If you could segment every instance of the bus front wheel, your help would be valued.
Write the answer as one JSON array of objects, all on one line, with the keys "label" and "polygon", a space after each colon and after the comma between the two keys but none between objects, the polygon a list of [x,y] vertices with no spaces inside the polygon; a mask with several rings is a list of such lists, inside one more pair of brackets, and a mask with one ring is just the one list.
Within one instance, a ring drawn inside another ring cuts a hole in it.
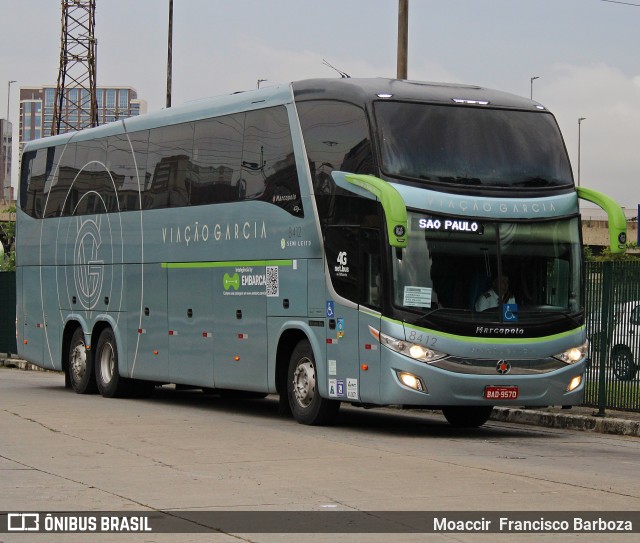
[{"label": "bus front wheel", "polygon": [[71,386],[76,393],[81,394],[90,394],[96,392],[96,383],[93,366],[93,362],[92,358],[87,350],[83,331],[81,327],[77,327],[74,332],[71,339],[69,348],[67,364],[67,377]]},{"label": "bus front wheel", "polygon": [[116,397],[125,395],[129,392],[128,383],[125,379],[121,378],[118,369],[118,354],[116,341],[113,332],[110,328],[107,328],[100,334],[95,352],[95,364],[96,380],[99,392],[105,397]]},{"label": "bus front wheel", "polygon": [[444,407],[442,410],[446,419],[452,426],[460,428],[473,428],[482,426],[490,417],[494,406],[452,406],[450,407]]},{"label": "bus front wheel", "polygon": [[318,388],[318,380],[316,364],[310,343],[306,340],[300,340],[294,349],[291,356],[288,370],[287,389],[288,399],[292,414],[295,420],[305,425],[321,425],[330,423],[337,413],[341,402],[334,400],[329,400],[321,397]]}]

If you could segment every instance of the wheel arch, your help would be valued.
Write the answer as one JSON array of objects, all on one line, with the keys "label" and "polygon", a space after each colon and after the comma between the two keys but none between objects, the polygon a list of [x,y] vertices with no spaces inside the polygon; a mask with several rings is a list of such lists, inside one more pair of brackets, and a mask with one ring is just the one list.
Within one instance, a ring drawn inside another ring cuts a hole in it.
[{"label": "wheel arch", "polygon": [[279,395],[286,397],[287,391],[287,387],[286,383],[288,368],[293,350],[300,340],[309,340],[308,334],[301,328],[296,327],[285,329],[279,337],[276,355],[276,365],[275,372],[276,390]]},{"label": "wheel arch", "polygon": [[65,375],[65,386],[70,388],[70,384],[68,381],[68,368],[69,364],[68,355],[73,335],[78,328],[82,328],[85,338],[85,343],[89,345],[88,337],[86,324],[83,319],[76,315],[69,315],[65,321],[62,335],[61,350],[60,354],[61,362],[61,368]]},{"label": "wheel arch", "polygon": [[286,382],[288,367],[294,348],[300,340],[306,340],[310,343],[319,373],[323,376],[326,376],[325,365],[325,354],[323,350],[324,344],[320,340],[317,334],[306,322],[296,321],[287,321],[282,326],[279,333],[275,358],[275,379],[276,391],[281,395],[286,396],[287,387]]},{"label": "wheel arch", "polygon": [[96,319],[94,323],[91,335],[92,337],[91,351],[93,356],[96,354],[93,348],[97,343],[101,334],[105,329],[110,328],[113,332],[116,343],[116,347],[120,356],[118,359],[119,370],[122,375],[126,375],[128,368],[122,366],[127,360],[124,349],[122,338],[120,334],[120,330],[116,322],[108,315],[99,315]]}]

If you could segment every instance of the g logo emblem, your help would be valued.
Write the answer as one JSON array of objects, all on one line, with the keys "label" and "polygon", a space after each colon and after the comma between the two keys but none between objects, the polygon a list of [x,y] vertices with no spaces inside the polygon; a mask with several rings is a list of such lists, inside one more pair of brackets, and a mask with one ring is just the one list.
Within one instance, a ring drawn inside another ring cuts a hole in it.
[{"label": "g logo emblem", "polygon": [[84,220],[78,219],[78,231],[74,251],[74,279],[79,300],[85,310],[92,310],[97,304],[102,288],[104,277],[104,262],[100,257],[100,249],[102,242],[100,231],[100,216],[96,221],[89,219]]}]

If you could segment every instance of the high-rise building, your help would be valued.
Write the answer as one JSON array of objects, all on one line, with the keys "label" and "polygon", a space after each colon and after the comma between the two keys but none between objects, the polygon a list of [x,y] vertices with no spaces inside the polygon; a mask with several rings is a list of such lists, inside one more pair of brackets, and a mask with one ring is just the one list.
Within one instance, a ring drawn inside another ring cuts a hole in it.
[{"label": "high-rise building", "polygon": [[0,138],[1,142],[0,157],[0,187],[1,191],[0,196],[0,201],[4,203],[13,199],[13,193],[11,185],[11,166],[12,144],[12,124],[5,119],[0,119]]},{"label": "high-rise building", "polygon": [[[51,135],[56,87],[52,85],[43,87],[20,87],[19,149],[22,153],[23,144],[34,139]],[[146,112],[146,101],[138,99],[136,90],[130,87],[97,87],[96,92],[98,112],[98,124],[102,125],[119,119],[134,116]],[[62,114],[65,122],[60,125],[60,133],[76,129],[87,125],[89,120],[86,112],[72,105],[88,101],[78,93],[86,93],[86,90],[77,88],[66,88],[62,106]]]}]

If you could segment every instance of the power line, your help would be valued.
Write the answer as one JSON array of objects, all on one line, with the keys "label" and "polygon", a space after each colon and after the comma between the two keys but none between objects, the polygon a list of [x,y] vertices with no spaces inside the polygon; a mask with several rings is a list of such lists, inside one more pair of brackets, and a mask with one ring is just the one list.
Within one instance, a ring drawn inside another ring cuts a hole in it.
[{"label": "power line", "polygon": [[601,1],[610,3],[621,4],[636,7],[640,7],[640,4],[618,0],[601,0]]}]

